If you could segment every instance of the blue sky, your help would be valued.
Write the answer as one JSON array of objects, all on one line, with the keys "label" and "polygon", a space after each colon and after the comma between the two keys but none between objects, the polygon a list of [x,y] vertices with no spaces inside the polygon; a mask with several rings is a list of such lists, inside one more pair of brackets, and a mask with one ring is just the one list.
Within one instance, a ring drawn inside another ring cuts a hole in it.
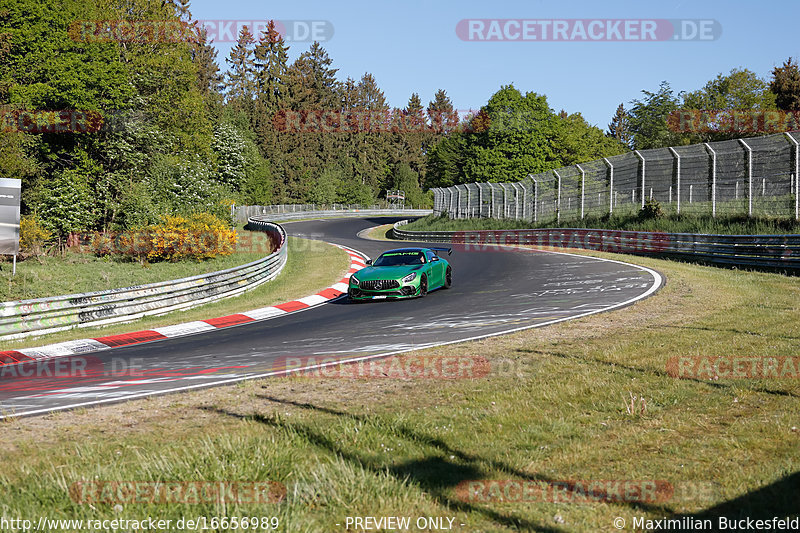
[{"label": "blue sky", "polygon": [[[322,43],[332,59],[340,79],[350,76],[358,80],[364,72],[372,73],[392,106],[403,107],[413,91],[419,93],[425,105],[439,88],[445,89],[457,109],[478,109],[502,85],[512,83],[523,92],[531,91],[546,95],[551,108],[581,113],[591,123],[605,129],[618,104],[640,97],[643,89],[654,91],[664,79],[677,91],[695,91],[719,73],[728,73],[732,68],[745,67],[768,79],[773,68],[782,64],[789,56],[800,57],[797,23],[800,18],[800,2],[793,0],[765,2],[683,0],[654,2],[636,1],[458,1],[409,1],[405,2],[305,0],[278,3],[255,0],[194,0],[190,6],[195,20],[325,20],[335,28],[332,38]],[[455,27],[463,19],[714,19],[723,28],[719,39],[709,41],[613,42],[481,42],[460,40]],[[220,67],[224,70],[232,43],[217,43]],[[307,49],[311,42],[292,42],[290,61]]]}]

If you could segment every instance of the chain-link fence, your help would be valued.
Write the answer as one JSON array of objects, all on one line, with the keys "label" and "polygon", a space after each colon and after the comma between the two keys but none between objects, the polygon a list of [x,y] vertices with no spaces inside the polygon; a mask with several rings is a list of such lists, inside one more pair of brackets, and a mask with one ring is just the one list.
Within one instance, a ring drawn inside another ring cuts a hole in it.
[{"label": "chain-link fence", "polygon": [[513,183],[474,183],[434,189],[434,214],[448,213],[451,218],[485,217],[522,219],[537,222],[578,219],[597,215],[634,213],[641,209],[648,198],[657,201],[665,213],[723,216],[741,215],[800,219],[800,133],[794,132],[751,138],[676,147],[641,150],[532,175]]}]

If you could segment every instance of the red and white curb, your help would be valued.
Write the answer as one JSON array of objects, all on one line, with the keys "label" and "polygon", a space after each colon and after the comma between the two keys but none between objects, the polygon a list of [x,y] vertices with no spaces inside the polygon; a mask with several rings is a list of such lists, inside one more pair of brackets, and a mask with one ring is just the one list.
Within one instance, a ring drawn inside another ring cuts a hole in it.
[{"label": "red and white curb", "polygon": [[49,359],[56,357],[78,355],[119,347],[183,336],[247,323],[276,317],[317,306],[346,294],[350,276],[360,269],[365,267],[367,256],[353,249],[337,244],[333,245],[346,251],[350,257],[349,270],[340,281],[315,294],[296,300],[227,316],[161,327],[140,331],[96,338],[75,340],[33,348],[25,348],[17,350],[0,351],[0,366]]}]

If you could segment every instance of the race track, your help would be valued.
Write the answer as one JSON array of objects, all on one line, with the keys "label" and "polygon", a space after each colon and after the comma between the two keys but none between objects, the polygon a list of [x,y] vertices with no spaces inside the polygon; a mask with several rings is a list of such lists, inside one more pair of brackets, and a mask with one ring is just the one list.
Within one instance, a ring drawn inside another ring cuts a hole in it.
[{"label": "race track", "polygon": [[[453,266],[453,288],[434,291],[423,299],[350,304],[346,297],[308,310],[232,327],[94,353],[8,367],[0,376],[0,416],[26,416],[52,411],[234,382],[255,377],[285,373],[286,358],[310,358],[309,365],[329,356],[344,359],[374,357],[533,327],[621,307],[654,293],[662,283],[661,276],[650,270],[624,263],[553,252],[502,249],[482,250],[455,249],[448,259]],[[390,248],[414,244],[363,240],[355,235],[365,228],[398,220],[386,218],[294,222],[283,225],[289,234],[345,245],[373,257]],[[263,305],[252,301],[252,309]]]}]

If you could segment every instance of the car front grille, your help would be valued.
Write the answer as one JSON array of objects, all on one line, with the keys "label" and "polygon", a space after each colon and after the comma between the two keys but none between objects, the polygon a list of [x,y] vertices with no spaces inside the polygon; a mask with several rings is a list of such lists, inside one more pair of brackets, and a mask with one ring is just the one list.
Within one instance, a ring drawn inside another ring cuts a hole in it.
[{"label": "car front grille", "polygon": [[394,280],[366,280],[360,282],[359,287],[363,290],[375,291],[376,290],[386,290],[395,289],[400,286],[398,281]]}]

